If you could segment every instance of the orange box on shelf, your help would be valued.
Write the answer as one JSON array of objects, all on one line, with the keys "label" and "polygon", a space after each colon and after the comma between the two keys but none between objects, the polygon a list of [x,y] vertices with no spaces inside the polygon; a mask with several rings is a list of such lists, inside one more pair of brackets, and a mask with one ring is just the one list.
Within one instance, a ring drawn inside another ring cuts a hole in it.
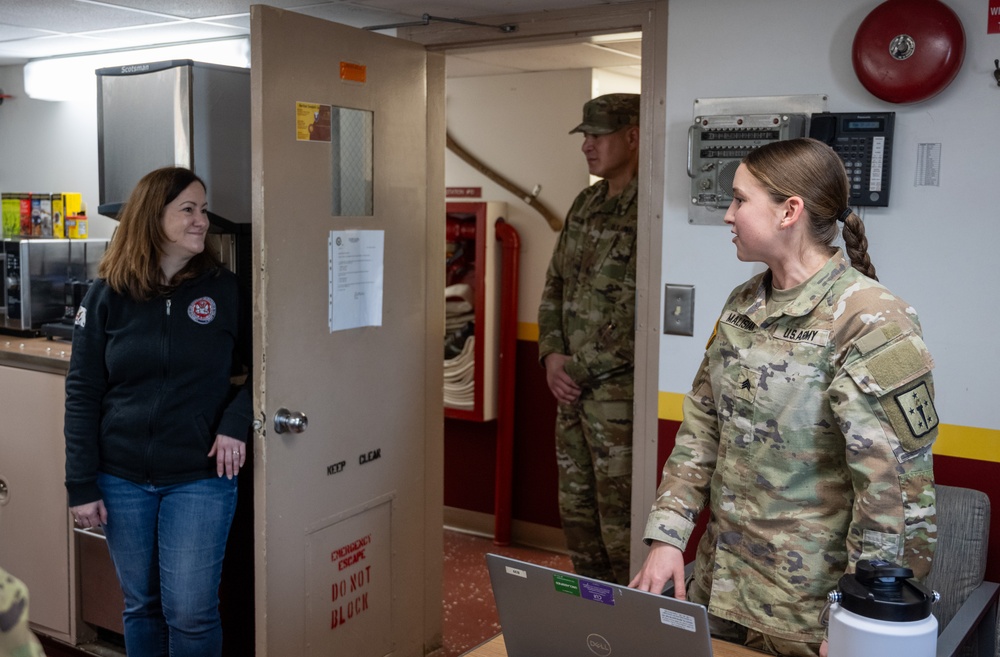
[{"label": "orange box on shelf", "polygon": [[88,220],[86,215],[82,214],[67,215],[65,219],[66,229],[66,236],[71,239],[86,239],[88,236]]}]

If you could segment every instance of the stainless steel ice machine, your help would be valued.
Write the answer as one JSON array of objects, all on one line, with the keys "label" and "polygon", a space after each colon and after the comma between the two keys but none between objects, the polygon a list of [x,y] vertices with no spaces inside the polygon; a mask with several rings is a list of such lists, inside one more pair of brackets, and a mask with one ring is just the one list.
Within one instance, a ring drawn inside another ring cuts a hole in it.
[{"label": "stainless steel ice machine", "polygon": [[176,165],[190,168],[207,183],[209,212],[229,222],[249,224],[251,220],[250,69],[194,62],[190,60],[173,60],[97,69],[98,106],[99,214],[115,217],[134,186],[143,175],[159,167]]}]

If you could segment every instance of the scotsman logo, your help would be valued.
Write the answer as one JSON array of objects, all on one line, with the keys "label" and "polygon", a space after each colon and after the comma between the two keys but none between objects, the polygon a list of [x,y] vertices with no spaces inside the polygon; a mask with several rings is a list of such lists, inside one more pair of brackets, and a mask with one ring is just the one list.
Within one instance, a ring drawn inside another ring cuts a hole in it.
[{"label": "scotsman logo", "polygon": [[131,73],[147,71],[149,70],[149,64],[142,64],[140,65],[136,65],[124,66],[120,69],[122,73]]},{"label": "scotsman logo", "polygon": [[595,633],[593,633],[587,636],[587,646],[590,651],[599,657],[608,657],[612,651],[611,646],[607,639],[600,635]]}]

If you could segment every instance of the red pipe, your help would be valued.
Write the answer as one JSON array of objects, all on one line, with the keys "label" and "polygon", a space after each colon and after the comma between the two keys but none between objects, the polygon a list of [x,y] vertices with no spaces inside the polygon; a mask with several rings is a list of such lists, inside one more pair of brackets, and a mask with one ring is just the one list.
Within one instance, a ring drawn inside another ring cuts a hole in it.
[{"label": "red pipe", "polygon": [[509,545],[511,533],[513,448],[517,336],[518,278],[520,242],[518,232],[501,218],[496,221],[495,234],[502,245],[501,278],[501,296],[499,342],[498,403],[496,443],[495,504],[494,510],[495,524],[494,543],[499,546]]}]

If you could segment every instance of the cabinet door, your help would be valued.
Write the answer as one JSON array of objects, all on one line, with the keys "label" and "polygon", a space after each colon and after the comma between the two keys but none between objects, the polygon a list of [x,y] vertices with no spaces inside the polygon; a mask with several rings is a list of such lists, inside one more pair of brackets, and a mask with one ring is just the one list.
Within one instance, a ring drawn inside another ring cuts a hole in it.
[{"label": "cabinet door", "polygon": [[28,586],[31,626],[38,632],[71,642],[71,607],[70,530],[64,483],[65,452],[63,431],[64,377],[60,375],[0,366],[0,396],[5,410],[0,435],[0,479],[5,485],[6,497],[0,498],[0,564]]}]

